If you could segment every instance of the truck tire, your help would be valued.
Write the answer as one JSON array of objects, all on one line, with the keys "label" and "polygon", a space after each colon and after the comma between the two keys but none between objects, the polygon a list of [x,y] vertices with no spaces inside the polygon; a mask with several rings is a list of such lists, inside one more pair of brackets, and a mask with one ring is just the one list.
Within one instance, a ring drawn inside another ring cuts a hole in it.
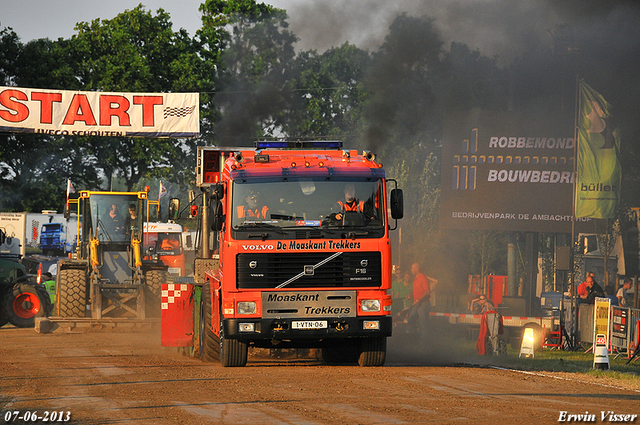
[{"label": "truck tire", "polygon": [[25,282],[15,283],[12,289],[4,298],[3,307],[6,317],[10,323],[17,327],[23,328],[34,327],[36,317],[47,317],[51,309],[51,305],[49,296],[46,290],[42,287],[33,283]]},{"label": "truck tire", "polygon": [[207,362],[212,362],[218,359],[219,355],[219,349],[220,345],[218,339],[212,331],[211,306],[210,284],[207,280],[204,285],[202,290],[200,306],[199,337],[199,356],[202,361]]},{"label": "truck tire", "polygon": [[224,336],[223,318],[221,314],[220,333],[219,343],[220,348],[219,355],[221,363],[223,367],[241,367],[246,366],[248,354],[248,346],[246,342],[235,339],[229,339]]},{"label": "truck tire", "polygon": [[386,359],[386,348],[387,342],[386,337],[370,337],[362,340],[360,354],[358,360],[358,364],[363,367],[378,366],[383,366]]},{"label": "truck tire", "polygon": [[86,317],[87,293],[87,280],[85,270],[81,269],[64,269],[60,271],[59,279],[57,305],[57,315],[61,317]]},{"label": "truck tire", "polygon": [[167,282],[167,273],[163,270],[148,270],[145,274],[145,309],[146,317],[152,318],[153,317],[160,317],[162,284]]}]

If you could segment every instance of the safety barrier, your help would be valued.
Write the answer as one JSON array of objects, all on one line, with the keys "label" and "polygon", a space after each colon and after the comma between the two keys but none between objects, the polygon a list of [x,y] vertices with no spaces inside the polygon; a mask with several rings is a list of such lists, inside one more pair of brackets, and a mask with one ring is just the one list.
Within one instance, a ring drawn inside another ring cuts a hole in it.
[{"label": "safety barrier", "polygon": [[[610,309],[610,324],[608,340],[611,348],[623,353],[633,353],[637,348],[640,341],[640,309],[627,308],[612,306]],[[583,343],[593,344],[593,332],[594,327],[593,316],[593,305],[581,304],[579,307],[577,338],[578,342]]]}]

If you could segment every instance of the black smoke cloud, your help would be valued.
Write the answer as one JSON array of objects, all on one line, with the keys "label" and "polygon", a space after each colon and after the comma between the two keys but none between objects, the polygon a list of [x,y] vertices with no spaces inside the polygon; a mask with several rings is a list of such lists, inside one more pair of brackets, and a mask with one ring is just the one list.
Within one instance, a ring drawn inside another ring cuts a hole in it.
[{"label": "black smoke cloud", "polygon": [[435,24],[447,45],[453,41],[466,44],[473,50],[478,49],[485,56],[498,56],[503,65],[533,47],[550,44],[549,30],[560,24],[569,24],[606,35],[623,44],[628,44],[627,30],[637,31],[640,13],[640,2],[607,0],[586,1],[582,0],[532,0],[528,1],[494,0],[475,1],[461,0],[401,0],[397,1],[379,0],[348,1],[336,0],[274,0],[273,5],[286,9],[289,16],[290,28],[300,39],[297,48],[301,50],[315,49],[321,51],[348,41],[363,49],[376,50],[383,42],[392,21],[402,13],[417,17],[426,16],[435,18]]}]

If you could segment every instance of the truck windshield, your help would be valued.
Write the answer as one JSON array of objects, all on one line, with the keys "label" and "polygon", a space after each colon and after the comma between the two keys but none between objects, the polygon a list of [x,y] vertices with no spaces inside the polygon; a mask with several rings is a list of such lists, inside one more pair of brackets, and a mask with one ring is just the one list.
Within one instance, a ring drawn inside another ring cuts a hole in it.
[{"label": "truck windshield", "polygon": [[248,228],[266,228],[270,227],[287,228],[293,227],[354,228],[381,229],[384,225],[384,207],[382,179],[352,180],[329,180],[323,178],[290,178],[278,181],[234,181],[232,192],[232,229],[237,230]]},{"label": "truck windshield", "polygon": [[142,226],[143,215],[141,212],[143,204],[136,195],[92,195],[90,199],[91,209],[91,218],[94,225],[92,230],[101,242],[130,242],[132,235],[139,239]]},{"label": "truck windshield", "polygon": [[146,241],[143,246],[146,251],[150,246],[155,248],[155,252],[159,255],[178,255],[182,253],[181,233],[159,232],[152,231],[147,233]]}]

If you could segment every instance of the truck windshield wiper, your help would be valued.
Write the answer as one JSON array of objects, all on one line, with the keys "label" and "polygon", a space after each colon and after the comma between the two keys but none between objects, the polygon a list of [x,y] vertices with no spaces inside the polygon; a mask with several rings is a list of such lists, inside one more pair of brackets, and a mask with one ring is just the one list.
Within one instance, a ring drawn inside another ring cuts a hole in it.
[{"label": "truck windshield wiper", "polygon": [[[262,223],[257,222],[255,223],[246,223],[237,227],[233,230],[239,231],[254,230],[264,230],[267,232],[273,231],[280,234],[285,234],[284,230],[281,228],[272,224]],[[268,237],[268,233],[251,233],[247,236],[250,238],[255,237],[259,237],[264,240]]]}]

